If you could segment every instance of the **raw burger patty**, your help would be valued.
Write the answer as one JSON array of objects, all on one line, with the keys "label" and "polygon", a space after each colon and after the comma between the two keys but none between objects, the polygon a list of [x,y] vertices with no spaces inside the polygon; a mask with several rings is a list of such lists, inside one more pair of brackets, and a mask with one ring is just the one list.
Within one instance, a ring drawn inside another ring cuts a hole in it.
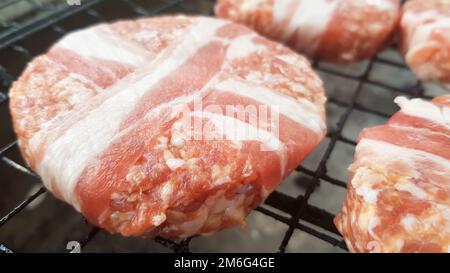
[{"label": "raw burger patty", "polygon": [[325,135],[324,110],[325,98],[321,81],[312,70],[307,60],[284,47],[259,36],[248,28],[225,21],[208,18],[179,16],[142,19],[99,25],[67,35],[45,54],[33,59],[11,90],[10,108],[23,157],[41,177],[45,185],[54,195],[72,205],[91,222],[115,233],[150,237],[159,235],[169,238],[181,238],[197,234],[208,234],[233,225],[243,225],[246,215],[266,198],[277,186],[318,144]]},{"label": "raw burger patty", "polygon": [[405,56],[406,61],[418,76],[422,80],[443,82],[450,85],[450,0],[414,0],[405,4],[403,8],[401,21],[402,45],[402,50]]},{"label": "raw burger patty", "polygon": [[410,100],[400,97],[395,100],[401,107],[401,111],[394,115],[387,124],[364,130],[359,137],[359,142],[356,149],[356,162],[351,165],[352,178],[348,185],[349,191],[342,211],[335,219],[336,226],[344,237],[350,250],[357,252],[450,252],[450,96],[441,96],[430,102],[419,99]]},{"label": "raw burger patty", "polygon": [[245,24],[255,29],[261,33],[282,42],[311,57],[333,62],[344,63],[350,63],[371,57],[384,47],[387,43],[398,22],[400,7],[400,0],[269,0],[219,0],[215,10],[217,16]]}]

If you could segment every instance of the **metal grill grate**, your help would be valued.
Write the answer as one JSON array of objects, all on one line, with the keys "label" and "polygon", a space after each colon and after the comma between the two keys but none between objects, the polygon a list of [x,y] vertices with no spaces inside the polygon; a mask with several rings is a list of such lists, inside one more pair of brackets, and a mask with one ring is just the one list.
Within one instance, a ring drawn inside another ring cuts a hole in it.
[{"label": "metal grill grate", "polygon": [[[398,94],[427,98],[433,97],[426,93],[422,83],[415,79],[407,84],[396,84],[395,73],[381,76],[377,67],[383,66],[385,71],[394,70],[398,73],[408,73],[406,67],[399,58],[390,56],[394,50],[390,50],[368,61],[347,68],[314,62],[315,69],[325,78],[330,77],[338,78],[344,88],[353,89],[340,91],[328,95],[328,108],[339,108],[341,113],[328,118],[331,128],[324,145],[325,151],[319,156],[314,168],[299,166],[296,171],[304,177],[305,191],[295,197],[281,191],[275,191],[257,211],[287,225],[287,230],[278,247],[279,252],[284,252],[295,231],[305,232],[330,244],[347,250],[333,223],[334,214],[319,206],[311,203],[311,197],[316,189],[325,183],[346,189],[345,179],[329,171],[327,165],[339,159],[333,158],[333,153],[338,145],[344,144],[352,146],[356,145],[354,137],[349,136],[348,127],[360,126],[351,117],[356,112],[386,119],[395,111],[395,107],[391,105],[392,111],[379,110],[386,107],[371,106],[371,96],[379,96],[379,93],[373,94],[371,87],[382,89],[384,95],[389,97]],[[90,25],[94,23],[128,17],[147,16],[164,13],[190,13],[212,15],[213,0],[160,0],[156,1],[126,0],[103,1],[99,0],[82,0],[81,6],[55,5],[49,5],[38,4],[42,1],[12,0],[0,5],[0,13],[5,7],[22,2],[30,2],[43,12],[44,16],[33,15],[32,19],[17,22],[13,20],[5,22],[0,19],[1,26],[0,39],[0,106],[6,106],[8,99],[8,89],[13,81],[32,57],[42,52],[55,41],[70,30]],[[27,168],[20,158],[15,159],[7,154],[18,146],[11,131],[11,137],[6,136],[6,143],[0,143],[0,164],[4,164],[15,171],[19,172],[39,181],[39,177]],[[21,202],[0,219],[0,229],[39,196],[47,194],[45,188],[41,187]],[[197,238],[191,238],[177,243],[156,237],[155,241],[176,252],[189,252],[189,242]],[[98,234],[99,228],[91,227],[81,242],[81,247],[85,246]],[[8,114],[2,112],[0,118],[2,123],[10,123]],[[0,243],[0,252],[9,252],[8,247]],[[336,89],[333,85],[327,87],[328,91]],[[20,183],[20,181],[6,181],[6,183]],[[337,124],[333,123],[337,116]]]}]

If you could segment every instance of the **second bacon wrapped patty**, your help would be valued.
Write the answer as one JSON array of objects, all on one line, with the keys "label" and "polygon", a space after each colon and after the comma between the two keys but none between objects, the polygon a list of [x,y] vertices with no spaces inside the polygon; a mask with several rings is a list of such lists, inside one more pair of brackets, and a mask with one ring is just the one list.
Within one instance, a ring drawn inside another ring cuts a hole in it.
[{"label": "second bacon wrapped patty", "polygon": [[450,0],[412,0],[405,4],[402,11],[401,28],[402,40],[401,38],[402,49],[406,61],[419,78],[428,81],[435,81],[445,83],[450,86]]},{"label": "second bacon wrapped patty", "polygon": [[351,166],[352,177],[348,185],[349,190],[343,209],[335,219],[336,226],[344,237],[350,250],[356,252],[450,252],[450,96],[441,96],[430,102],[419,99],[410,100],[400,97],[396,99],[402,110],[393,116],[388,124],[364,130],[359,137],[359,142],[356,148],[356,161]]},{"label": "second bacon wrapped patty", "polygon": [[197,234],[207,234],[235,225],[243,225],[246,215],[265,199],[290,172],[315,148],[325,135],[324,93],[321,81],[312,70],[307,60],[284,47],[261,37],[246,27],[213,18],[179,16],[142,19],[99,25],[69,34],[56,44],[45,54],[34,59],[12,87],[10,107],[22,154],[29,164],[41,177],[46,187],[57,197],[72,205],[91,222],[112,232],[130,236],[162,236],[168,238],[182,238]]},{"label": "second bacon wrapped patty", "polygon": [[400,0],[270,0],[219,0],[215,10],[217,16],[245,24],[265,35],[282,42],[299,51],[306,54],[310,57],[332,62],[347,63],[359,61],[373,56],[384,48],[396,27],[398,22],[400,7]]}]

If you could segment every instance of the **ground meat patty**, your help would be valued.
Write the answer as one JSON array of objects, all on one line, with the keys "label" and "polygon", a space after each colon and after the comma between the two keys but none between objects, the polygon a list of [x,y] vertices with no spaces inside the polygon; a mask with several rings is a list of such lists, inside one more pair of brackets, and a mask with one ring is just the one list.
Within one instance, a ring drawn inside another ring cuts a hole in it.
[{"label": "ground meat patty", "polygon": [[272,38],[283,42],[295,49],[311,57],[333,62],[344,63],[350,63],[371,57],[386,45],[398,22],[400,7],[400,0],[275,0],[219,0],[215,10],[217,16],[245,24]]},{"label": "ground meat patty", "polygon": [[225,21],[211,18],[175,16],[150,18],[99,25],[69,34],[57,43],[45,54],[34,59],[11,89],[10,108],[23,157],[42,178],[45,185],[54,195],[72,205],[91,222],[112,232],[130,236],[162,236],[168,238],[182,238],[196,234],[207,234],[234,225],[243,225],[246,215],[263,200],[318,144],[325,135],[324,110],[325,97],[321,81],[312,70],[307,60],[284,47],[259,36],[248,28]]},{"label": "ground meat patty", "polygon": [[441,96],[431,102],[419,99],[409,100],[403,97],[396,98],[396,102],[401,106],[401,110],[391,118],[388,124],[364,130],[360,136],[356,151],[356,162],[351,165],[352,178],[348,185],[349,191],[342,211],[335,219],[336,226],[344,237],[350,250],[357,252],[450,252],[450,96]]},{"label": "ground meat patty", "polygon": [[402,50],[405,56],[406,61],[418,76],[422,80],[443,82],[450,85],[450,0],[413,0],[405,4],[403,8],[401,23],[402,43]]}]

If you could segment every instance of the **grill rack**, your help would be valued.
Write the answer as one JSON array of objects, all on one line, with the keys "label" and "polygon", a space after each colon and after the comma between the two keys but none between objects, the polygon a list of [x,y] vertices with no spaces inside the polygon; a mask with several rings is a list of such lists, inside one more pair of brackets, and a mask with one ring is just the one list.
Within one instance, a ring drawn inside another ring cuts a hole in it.
[{"label": "grill rack", "polygon": [[[366,66],[359,75],[351,75],[343,71],[318,62],[313,63],[314,68],[321,73],[326,73],[357,85],[349,102],[329,96],[328,103],[345,109],[339,119],[334,130],[328,133],[329,142],[315,170],[300,166],[295,170],[309,177],[305,193],[294,198],[280,191],[276,191],[270,195],[262,206],[255,210],[289,226],[278,248],[278,252],[284,252],[295,230],[305,232],[341,249],[347,250],[344,241],[340,236],[333,223],[334,214],[318,206],[310,205],[309,200],[314,191],[323,181],[339,187],[345,188],[348,183],[327,173],[327,165],[336,146],[340,142],[350,145],[356,145],[356,141],[344,136],[344,129],[352,112],[356,110],[383,118],[389,118],[391,114],[365,106],[357,100],[366,92],[363,88],[367,85],[378,87],[390,92],[428,99],[433,97],[426,94],[423,84],[418,79],[414,86],[399,87],[389,83],[373,80],[370,76],[375,65],[381,65],[403,70],[408,68],[401,62],[379,55],[366,62]],[[131,0],[81,0],[82,6],[53,6],[46,16],[22,23],[12,22],[0,22],[0,106],[7,103],[8,98],[7,94],[13,80],[18,76],[25,65],[32,57],[42,52],[56,40],[69,31],[60,25],[67,20],[75,20],[80,17],[92,19],[86,23],[81,23],[78,27],[86,26],[94,22],[117,19],[123,16],[124,7],[130,13],[126,16],[149,16],[166,13],[200,13],[206,15],[212,15],[213,0],[163,0],[153,1]],[[32,172],[25,166],[8,157],[5,153],[17,146],[17,140],[0,147],[0,164],[4,164],[17,171],[39,180],[39,176]],[[36,192],[26,198],[0,219],[0,228],[26,207],[34,200],[47,192],[42,185]],[[176,252],[189,252],[189,242],[196,237],[177,242],[159,238],[153,240]],[[90,230],[80,242],[82,249],[98,234],[99,228],[91,226]],[[49,30],[55,34],[51,41],[40,42],[36,47],[37,36],[41,30]],[[6,6],[22,2],[29,2],[41,10],[45,7],[36,4],[38,0],[9,0],[4,4],[0,4],[0,12]],[[111,8],[102,13],[95,8],[101,5],[106,5],[106,1]],[[0,242],[0,252],[13,252]],[[7,56],[10,60],[12,55],[16,57],[13,62],[9,61],[3,62],[2,57]],[[32,46],[24,46],[31,41]],[[120,8],[119,12],[113,10]]]}]

